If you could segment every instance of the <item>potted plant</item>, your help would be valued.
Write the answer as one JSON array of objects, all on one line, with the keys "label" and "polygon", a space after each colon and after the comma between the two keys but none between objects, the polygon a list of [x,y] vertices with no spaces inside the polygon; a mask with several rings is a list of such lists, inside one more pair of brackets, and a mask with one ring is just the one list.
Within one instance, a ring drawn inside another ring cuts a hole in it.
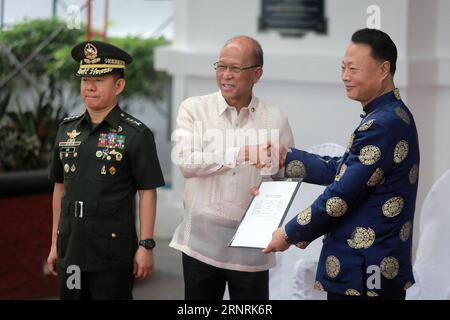
[{"label": "potted plant", "polygon": [[[57,296],[56,281],[46,273],[46,261],[51,240],[52,212],[52,183],[47,179],[56,134],[59,124],[66,114],[81,102],[79,95],[79,79],[74,76],[77,65],[70,57],[70,51],[74,44],[84,40],[83,30],[67,29],[64,22],[53,19],[41,19],[21,23],[8,30],[0,30],[0,222],[2,229],[0,240],[2,251],[0,258],[0,299],[11,298],[41,298]],[[130,101],[127,97],[141,97],[159,103],[164,97],[164,92],[170,84],[170,79],[167,74],[155,71],[153,65],[153,52],[155,47],[167,43],[164,39],[142,39],[135,36],[121,39],[111,39],[111,43],[119,45],[131,53],[135,60],[127,71],[127,88],[124,94],[125,100],[122,105]],[[17,66],[24,61],[29,61],[24,69],[17,70]],[[159,112],[166,112],[159,104]],[[35,57],[29,62],[30,55]],[[49,35],[53,38],[48,43]]]}]

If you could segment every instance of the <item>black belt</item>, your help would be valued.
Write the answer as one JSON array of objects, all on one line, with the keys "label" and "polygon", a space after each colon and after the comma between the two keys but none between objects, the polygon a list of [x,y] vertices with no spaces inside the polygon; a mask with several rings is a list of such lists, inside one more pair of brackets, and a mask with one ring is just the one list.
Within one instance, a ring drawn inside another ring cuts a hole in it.
[{"label": "black belt", "polygon": [[96,201],[69,200],[63,200],[61,203],[61,210],[62,214],[66,214],[78,218],[82,218],[86,216],[99,216],[121,214],[130,214],[132,210],[132,201],[126,201],[122,203],[107,203]]}]

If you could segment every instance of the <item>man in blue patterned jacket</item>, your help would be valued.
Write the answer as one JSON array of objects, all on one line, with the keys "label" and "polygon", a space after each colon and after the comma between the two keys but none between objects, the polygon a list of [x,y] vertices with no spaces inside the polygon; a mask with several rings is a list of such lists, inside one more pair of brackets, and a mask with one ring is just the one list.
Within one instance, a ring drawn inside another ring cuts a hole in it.
[{"label": "man in blue patterned jacket", "polygon": [[361,102],[364,111],[361,123],[353,132],[344,155],[338,158],[323,157],[294,149],[282,152],[280,156],[284,160],[287,176],[303,178],[304,182],[328,186],[323,193],[307,208],[281,228],[274,231],[272,240],[264,252],[285,251],[292,243],[303,249],[316,238],[326,234],[317,271],[315,288],[327,291],[329,300],[356,299],[404,299],[406,290],[414,281],[411,262],[412,234],[418,180],[419,158],[418,136],[413,116],[402,101],[393,81],[396,66],[397,50],[395,44],[386,33],[373,29],[362,29],[354,33],[343,60],[341,74],[348,98]]}]

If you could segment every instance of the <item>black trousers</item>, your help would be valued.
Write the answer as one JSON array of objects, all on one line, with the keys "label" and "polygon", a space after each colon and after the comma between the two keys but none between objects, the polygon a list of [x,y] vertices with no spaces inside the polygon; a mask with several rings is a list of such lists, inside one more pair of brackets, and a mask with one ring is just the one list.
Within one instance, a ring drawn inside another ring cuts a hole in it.
[{"label": "black trousers", "polygon": [[228,288],[231,300],[268,300],[269,296],[269,274],[268,270],[259,272],[247,272],[228,270],[215,267],[202,262],[183,253],[182,262],[183,260],[183,271],[185,287],[185,300],[222,300],[225,290],[226,283],[228,283]]},{"label": "black trousers", "polygon": [[336,293],[328,292],[327,295],[327,299],[330,300],[405,300],[406,291],[402,291],[400,292],[384,294],[381,294],[375,297],[359,296],[352,296]]},{"label": "black trousers", "polygon": [[76,283],[74,277],[73,279],[74,274],[64,272],[66,271],[58,269],[58,278],[61,300],[133,300],[132,292],[134,281],[134,277],[131,271],[126,270],[118,271],[86,272],[81,272],[80,282],[77,283],[81,286],[74,286]]}]

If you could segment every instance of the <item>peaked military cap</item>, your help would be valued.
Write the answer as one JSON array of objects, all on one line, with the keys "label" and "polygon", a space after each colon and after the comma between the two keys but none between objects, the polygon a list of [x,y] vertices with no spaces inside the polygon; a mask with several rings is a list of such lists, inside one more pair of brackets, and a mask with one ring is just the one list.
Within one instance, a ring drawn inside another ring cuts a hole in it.
[{"label": "peaked military cap", "polygon": [[79,76],[101,76],[109,74],[116,70],[125,70],[126,66],[133,61],[132,57],[125,51],[111,44],[99,41],[90,41],[77,44],[72,50],[71,53],[73,59],[80,63],[79,69],[76,74]]}]

